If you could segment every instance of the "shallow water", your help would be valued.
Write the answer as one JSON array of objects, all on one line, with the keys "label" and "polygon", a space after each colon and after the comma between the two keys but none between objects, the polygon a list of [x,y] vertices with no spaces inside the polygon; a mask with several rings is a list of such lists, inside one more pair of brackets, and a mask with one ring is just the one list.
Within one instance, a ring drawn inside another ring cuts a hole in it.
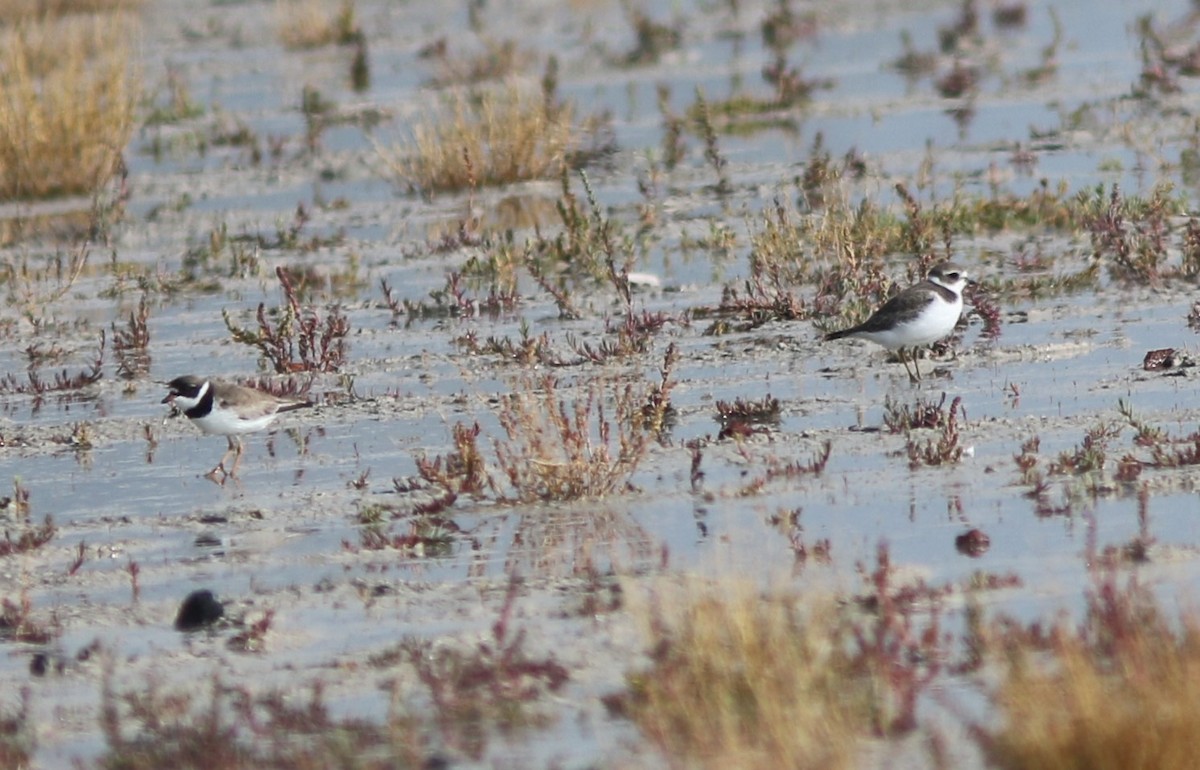
[{"label": "shallow water", "polygon": [[[108,357],[103,379],[74,400],[0,395],[3,472],[30,489],[33,519],[52,515],[60,532],[44,549],[0,563],[5,596],[27,592],[37,617],[57,628],[50,650],[66,662],[60,675],[30,677],[31,645],[4,643],[0,681],[30,687],[40,728],[39,766],[91,761],[103,751],[96,720],[101,675],[112,669],[119,688],[204,681],[214,672],[265,689],[324,681],[336,713],[381,718],[389,705],[381,672],[358,664],[408,635],[470,645],[487,636],[511,573],[527,579],[516,615],[537,651],[552,651],[573,673],[554,726],[493,741],[478,766],[621,763],[615,746],[637,742],[630,724],[605,716],[597,698],[624,686],[623,672],[645,652],[631,620],[620,613],[579,616],[581,585],[598,575],[733,574],[853,592],[882,541],[896,564],[931,583],[963,584],[979,571],[1019,577],[1020,586],[987,593],[988,605],[1026,620],[1079,610],[1095,551],[1149,536],[1155,544],[1140,574],[1164,596],[1185,601],[1199,584],[1193,472],[1148,469],[1149,501],[1119,490],[1077,503],[1072,514],[1038,517],[1012,461],[1026,439],[1038,435],[1043,463],[1076,446],[1097,423],[1120,423],[1118,400],[1178,436],[1198,428],[1191,370],[1167,376],[1140,369],[1147,349],[1193,346],[1187,289],[1127,287],[1105,280],[1096,293],[1005,304],[1001,337],[983,340],[977,320],[964,334],[954,359],[923,363],[938,373],[915,388],[878,348],[852,342],[822,344],[812,323],[777,323],[717,338],[701,336],[707,321],[671,325],[662,337],[680,348],[672,400],[678,416],[665,444],[651,446],[629,493],[550,507],[460,499],[450,513],[461,532],[436,554],[364,549],[358,514],[376,505],[405,509],[391,479],[415,476],[417,458],[451,452],[451,425],[479,422],[486,452],[501,437],[495,397],[530,385],[516,366],[463,352],[455,337],[518,337],[523,322],[568,354],[567,334],[595,343],[619,308],[606,291],[587,297],[585,319],[566,322],[532,282],[514,315],[393,320],[378,287],[385,277],[401,300],[426,301],[473,249],[434,253],[428,240],[455,228],[465,213],[555,227],[556,181],[423,200],[395,189],[360,126],[331,126],[314,156],[304,154],[300,88],[310,84],[351,112],[370,108],[394,116],[373,131],[384,145],[404,136],[433,94],[417,49],[439,36],[465,37],[465,20],[434,3],[358,4],[371,44],[373,85],[357,96],[345,86],[345,51],[280,52],[270,6],[224,2],[189,14],[174,0],[145,9],[144,65],[151,83],[175,65],[206,114],[185,125],[144,129],[128,149],[131,199],[111,249],[123,261],[173,276],[216,228],[271,239],[302,203],[312,216],[302,235],[345,238],[314,252],[264,249],[257,275],[221,276],[229,253],[214,258],[223,289],[153,296],[149,375],[125,385]],[[1055,78],[1035,87],[1020,83],[1053,35],[1047,5],[1031,5],[1027,27],[986,35],[997,70],[984,75],[971,121],[959,127],[926,78],[906,79],[891,68],[906,29],[922,51],[957,13],[958,3],[932,3],[912,12],[849,2],[823,11],[817,37],[792,46],[790,63],[835,82],[807,107],[778,115],[793,126],[719,137],[733,194],[720,199],[696,137],[683,166],[661,181],[658,223],[635,268],[658,275],[669,290],[638,295],[637,307],[674,314],[719,302],[721,288],[747,276],[748,234],[759,211],[790,197],[818,133],[834,158],[856,149],[870,171],[849,193],[889,206],[898,180],[912,185],[927,157],[937,158],[921,200],[1000,189],[1023,195],[1046,179],[1079,190],[1103,183],[1145,193],[1189,144],[1194,88],[1176,96],[1163,117],[1123,98],[1142,70],[1132,22],[1150,11],[1165,24],[1190,10],[1189,3],[1110,3],[1057,9],[1065,33]],[[618,3],[525,4],[486,10],[490,33],[560,56],[560,94],[587,112],[610,111],[619,151],[587,176],[606,215],[633,228],[641,202],[636,180],[662,152],[656,87],[667,85],[670,109],[682,115],[701,88],[710,103],[738,90],[766,94],[758,73],[769,57],[756,30],[769,4],[744,4],[735,19],[720,4],[645,3],[652,17],[685,16],[685,44],[653,66],[616,68],[632,38]],[[231,341],[220,311],[249,326],[258,303],[279,304],[275,264],[317,266],[330,281],[316,296],[341,303],[352,324],[348,366],[355,400],[335,375],[315,378],[316,410],[285,416],[270,435],[249,436],[240,478],[221,486],[202,477],[226,446],[179,419],[165,422],[159,382],[189,371],[244,378],[264,371],[252,350]],[[99,329],[123,324],[139,293],[132,288],[117,301],[99,248],[69,297],[46,308],[70,357],[47,370],[77,372],[95,350]],[[962,443],[973,451],[956,466],[909,470],[904,437],[882,431],[885,400],[939,399],[963,398]],[[275,612],[264,656],[233,654],[220,635],[183,637],[170,626],[179,601],[197,587],[213,590],[239,618]],[[771,396],[782,401],[781,422],[766,434],[706,445],[696,488],[686,442],[716,435],[715,402]],[[243,148],[192,149],[187,138],[220,118],[284,140],[284,158],[254,165]],[[1004,277],[1019,246],[1009,236],[981,234],[955,243],[983,279]],[[756,496],[737,494],[772,462],[808,461],[826,439],[833,448],[824,474],[772,481]],[[833,564],[800,563],[775,518],[798,509],[804,543],[830,542]],[[0,372],[23,373],[33,331],[14,319]],[[574,395],[607,374],[603,366],[541,369]],[[732,256],[680,244],[707,235],[715,222],[738,235]],[[1091,246],[1046,238],[1063,271],[1080,268]],[[988,533],[991,548],[975,559],[956,552],[954,538],[973,526]],[[617,369],[626,376],[656,380],[662,349]],[[1008,162],[1017,144],[1036,151],[1037,166],[1026,176]],[[68,445],[78,422],[94,431],[93,449]],[[1135,451],[1127,427],[1112,443],[1111,457]],[[331,286],[342,271],[359,279],[348,288]],[[410,524],[402,515],[384,528],[398,535]],[[76,659],[96,639],[103,654]]]}]

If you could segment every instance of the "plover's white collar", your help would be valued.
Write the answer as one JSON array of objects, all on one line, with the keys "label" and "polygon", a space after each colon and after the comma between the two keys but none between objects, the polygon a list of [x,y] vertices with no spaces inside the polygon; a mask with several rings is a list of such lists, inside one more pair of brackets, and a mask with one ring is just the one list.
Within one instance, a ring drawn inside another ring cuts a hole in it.
[{"label": "plover's white collar", "polygon": [[[933,267],[926,279],[893,296],[864,322],[856,326],[826,334],[824,340],[854,337],[869,340],[896,352],[913,382],[921,379],[915,349],[938,341],[950,335],[961,317],[963,309],[962,293],[969,282],[967,271],[953,262],[944,262]],[[912,349],[913,370],[909,369],[905,353],[906,349]]]}]

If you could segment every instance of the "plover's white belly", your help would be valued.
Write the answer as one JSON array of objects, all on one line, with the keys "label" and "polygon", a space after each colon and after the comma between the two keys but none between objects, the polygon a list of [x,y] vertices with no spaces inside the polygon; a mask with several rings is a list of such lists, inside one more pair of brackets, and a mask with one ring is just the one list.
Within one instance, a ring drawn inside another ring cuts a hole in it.
[{"label": "plover's white belly", "polygon": [[192,422],[205,433],[226,435],[250,433],[264,429],[275,419],[275,415],[260,416],[252,419],[243,419],[238,417],[235,412],[215,409],[203,417],[192,418]]},{"label": "plover's white belly", "polygon": [[853,335],[876,343],[892,351],[902,347],[929,345],[942,339],[952,332],[961,315],[962,309],[961,299],[957,302],[948,302],[938,299],[927,307],[917,316],[892,328],[867,332],[860,332]]}]

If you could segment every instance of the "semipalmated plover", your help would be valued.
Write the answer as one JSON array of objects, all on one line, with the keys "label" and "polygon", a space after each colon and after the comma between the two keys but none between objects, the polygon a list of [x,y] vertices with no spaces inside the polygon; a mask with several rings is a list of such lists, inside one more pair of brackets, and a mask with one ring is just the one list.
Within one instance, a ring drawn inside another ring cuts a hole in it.
[{"label": "semipalmated plover", "polygon": [[[962,292],[969,281],[966,270],[952,262],[943,262],[930,269],[927,279],[905,289],[892,297],[864,322],[854,327],[826,334],[824,340],[833,340],[845,337],[857,337],[871,341],[896,352],[913,382],[920,381],[920,374],[916,354],[916,348],[934,343],[950,335],[958,322],[963,310]],[[912,349],[913,370],[909,369],[905,353],[908,348]]]},{"label": "semipalmated plover", "polygon": [[[280,398],[253,388],[218,381],[192,375],[184,375],[166,383],[171,392],[161,401],[184,415],[206,434],[226,435],[228,442],[228,449],[217,466],[206,475],[210,477],[235,475],[244,448],[239,435],[264,429],[281,413],[312,406],[310,401]],[[231,453],[235,456],[232,468],[226,471],[224,463]]]}]

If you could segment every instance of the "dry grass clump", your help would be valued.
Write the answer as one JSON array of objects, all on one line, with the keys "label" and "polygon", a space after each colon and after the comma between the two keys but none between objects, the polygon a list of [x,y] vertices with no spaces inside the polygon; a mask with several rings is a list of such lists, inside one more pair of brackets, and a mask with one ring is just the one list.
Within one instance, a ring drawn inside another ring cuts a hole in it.
[{"label": "dry grass clump", "polygon": [[542,92],[510,86],[498,91],[486,91],[476,97],[457,92],[449,103],[427,115],[414,126],[411,141],[397,148],[379,148],[384,161],[392,173],[408,186],[426,193],[506,184],[535,179],[555,178],[560,175],[574,146],[571,105],[552,104]]},{"label": "dry grass clump", "polygon": [[680,589],[657,591],[639,614],[647,628],[651,668],[628,675],[629,691],[608,697],[608,707],[633,719],[645,735],[662,749],[671,766],[690,768],[778,768],[835,770],[854,765],[861,737],[892,738],[919,729],[919,707],[928,688],[937,682],[949,650],[939,622],[941,601],[948,589],[916,581],[900,582],[886,545],[879,544],[875,568],[859,564],[866,590],[852,604],[837,604],[832,597],[804,598],[790,592],[764,592],[736,578],[712,584],[693,582]]},{"label": "dry grass clump", "polygon": [[93,193],[115,174],[121,164],[121,154],[131,135],[140,81],[132,66],[128,17],[101,17],[86,23],[45,21],[23,23],[5,31],[0,39],[0,200],[49,198],[64,195]]},{"label": "dry grass clump", "polygon": [[50,19],[75,14],[100,13],[132,9],[140,4],[139,0],[0,0],[0,24],[6,25],[38,19]]},{"label": "dry grass clump", "polygon": [[278,0],[276,4],[277,32],[281,43],[288,49],[311,49],[333,44],[346,44],[358,41],[363,35],[357,23],[353,0],[343,0],[336,12],[329,11],[329,3],[322,0]]},{"label": "dry grass clump", "polygon": [[652,669],[630,676],[631,691],[626,710],[646,736],[661,749],[671,768],[789,768],[793,770],[835,770],[852,766],[857,737],[868,733],[865,680],[852,674],[829,628],[838,626],[833,603],[816,602],[802,607],[794,595],[763,595],[745,583],[719,586],[692,585],[669,596],[657,596],[642,610],[654,661]]},{"label": "dry grass clump", "polygon": [[525,376],[515,383],[511,394],[501,397],[496,416],[507,437],[493,441],[497,465],[508,487],[490,473],[478,444],[480,427],[460,424],[453,427],[454,452],[433,459],[417,457],[417,465],[424,480],[444,491],[444,504],[451,504],[459,494],[492,494],[500,502],[566,501],[601,497],[629,489],[631,477],[673,411],[669,395],[675,384],[671,371],[678,357],[672,344],[664,355],[659,382],[639,385],[592,381],[569,399],[553,375],[534,380]]},{"label": "dry grass clump", "polygon": [[[75,51],[90,59],[102,53],[107,46],[111,44],[118,29],[124,30],[130,20],[126,17],[88,16],[73,16],[65,19],[23,20],[6,29],[3,34],[3,46],[6,51],[16,46],[21,48],[25,65],[33,77],[43,77],[54,72],[62,62],[62,55],[65,48]],[[4,75],[8,75],[12,67],[6,66]]]},{"label": "dry grass clump", "polygon": [[1006,770],[1182,770],[1196,767],[1195,735],[1200,734],[1200,703],[1195,695],[1200,687],[1200,621],[1186,615],[1178,625],[1165,620],[1148,594],[1135,586],[1125,591],[1106,583],[1090,601],[1089,622],[1079,631],[1059,628],[1050,636],[1047,659],[1032,656],[1028,645],[1017,645],[996,698],[1006,723],[1001,729],[981,734],[980,742],[993,766]]},{"label": "dry grass clump", "polygon": [[653,439],[648,426],[654,423],[643,412],[648,396],[630,385],[612,387],[612,421],[607,415],[605,394],[600,387],[590,387],[584,396],[569,404],[559,394],[554,378],[547,377],[535,386],[530,383],[502,399],[498,417],[507,437],[506,441],[497,440],[495,446],[498,464],[519,501],[559,501],[604,496],[620,490],[633,474]]}]

